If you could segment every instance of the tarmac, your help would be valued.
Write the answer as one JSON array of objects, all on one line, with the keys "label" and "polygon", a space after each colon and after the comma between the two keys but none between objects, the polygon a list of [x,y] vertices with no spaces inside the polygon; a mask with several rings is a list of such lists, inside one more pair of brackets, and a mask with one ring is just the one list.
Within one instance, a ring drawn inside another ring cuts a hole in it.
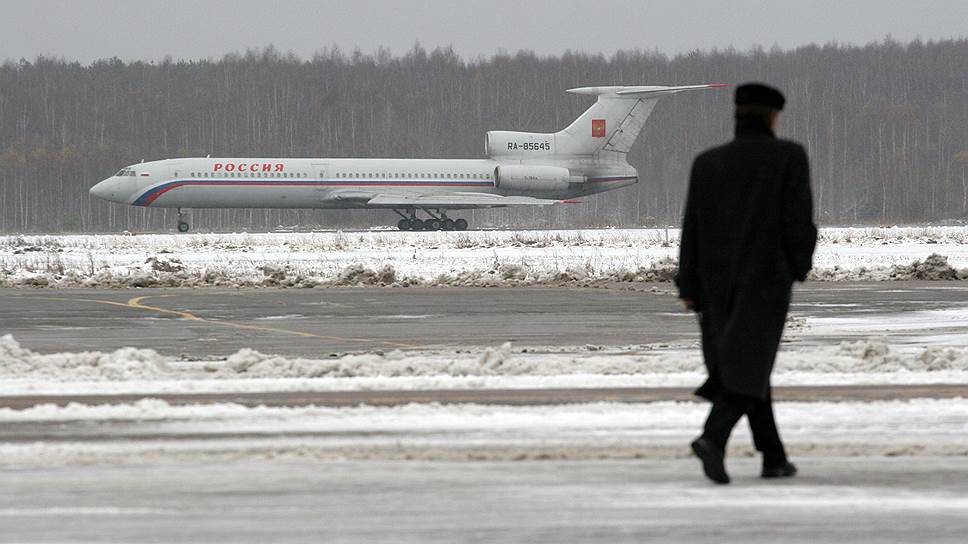
[{"label": "tarmac", "polygon": [[[518,346],[560,347],[592,345],[611,346],[699,342],[695,315],[683,311],[670,284],[636,285],[636,289],[542,288],[382,288],[284,289],[0,289],[0,334],[11,334],[24,346],[39,352],[95,350],[107,351],[129,346],[154,349],[166,355],[186,355],[194,358],[223,357],[243,348],[287,356],[324,357],[332,353],[401,349],[462,348],[499,345],[509,341]],[[805,317],[881,319],[885,321],[905,313],[968,308],[968,288],[959,282],[809,283],[796,286],[791,315]],[[870,334],[872,330],[853,331],[846,327],[792,342],[830,343]],[[968,333],[968,326],[937,320],[946,335]],[[903,340],[903,331],[891,330],[892,341]],[[917,335],[930,334],[932,327],[918,326]]]},{"label": "tarmac", "polygon": [[799,461],[800,474],[791,480],[761,480],[758,459],[730,460],[731,486],[716,486],[702,478],[696,460],[440,462],[406,461],[327,462],[271,461],[75,466],[0,471],[0,542],[331,542],[453,543],[458,542],[558,542],[562,543],[717,542],[773,543],[778,542],[963,542],[968,525],[968,459],[964,458],[812,458]]},{"label": "tarmac", "polygon": [[[31,462],[21,466],[6,463],[0,474],[0,542],[479,542],[871,542],[902,541],[963,542],[968,525],[968,460],[957,438],[909,436],[916,446],[933,438],[953,447],[921,451],[884,441],[819,448],[811,442],[789,444],[801,473],[791,480],[771,481],[758,478],[759,460],[747,449],[729,459],[731,486],[715,486],[702,477],[697,460],[686,458],[690,427],[658,444],[634,433],[611,441],[601,431],[562,437],[439,431],[396,436],[340,434],[257,422],[225,428],[213,420],[81,420],[5,424],[0,432],[1,451],[27,455]],[[414,289],[0,289],[0,334],[13,334],[23,346],[39,352],[111,350],[131,345],[194,358],[223,357],[245,347],[288,356],[320,357],[350,351],[490,347],[507,342],[544,349],[588,346],[697,345],[696,317],[682,310],[669,283],[625,289],[523,288],[503,289],[424,288]],[[967,332],[968,288],[957,282],[887,282],[879,283],[811,283],[796,287],[792,317],[837,324],[790,336],[787,343],[825,345],[878,333],[891,335],[891,343],[920,343],[926,337],[959,341]],[[155,395],[172,404],[230,403],[251,406],[393,406],[411,403],[525,405],[574,403],[679,401],[692,398],[688,388],[603,388],[588,389],[313,392]],[[777,401],[859,401],[967,398],[968,384],[776,388]],[[0,397],[0,409],[21,409],[42,404],[125,404],[142,395]],[[553,457],[562,447],[556,441],[573,445],[573,456]],[[639,460],[636,448],[656,452]],[[74,460],[61,465],[57,454]]]}]

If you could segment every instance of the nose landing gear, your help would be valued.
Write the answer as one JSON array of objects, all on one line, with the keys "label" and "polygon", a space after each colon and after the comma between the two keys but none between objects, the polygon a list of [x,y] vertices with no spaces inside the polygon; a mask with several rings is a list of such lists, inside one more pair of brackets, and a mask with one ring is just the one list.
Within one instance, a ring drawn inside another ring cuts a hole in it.
[{"label": "nose landing gear", "polygon": [[455,220],[448,218],[445,211],[438,210],[436,215],[426,208],[422,210],[432,217],[426,220],[422,220],[416,217],[416,209],[409,209],[409,216],[398,210],[392,210],[401,217],[397,224],[400,231],[438,231],[442,230],[451,231],[462,231],[468,229],[468,223],[465,219],[461,218]]},{"label": "nose landing gear", "polygon": [[186,211],[180,208],[178,210],[178,219],[177,228],[178,232],[183,233],[188,232],[191,228],[190,222],[191,218],[190,211]]}]

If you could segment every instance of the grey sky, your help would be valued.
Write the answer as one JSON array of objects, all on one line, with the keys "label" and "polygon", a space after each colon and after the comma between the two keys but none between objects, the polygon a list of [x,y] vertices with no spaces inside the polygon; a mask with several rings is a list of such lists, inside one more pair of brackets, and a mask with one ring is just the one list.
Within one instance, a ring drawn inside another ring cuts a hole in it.
[{"label": "grey sky", "polygon": [[338,45],[347,52],[357,47],[369,53],[381,45],[400,55],[418,41],[425,47],[450,46],[468,59],[502,50],[530,49],[540,54],[559,54],[566,50],[611,53],[618,49],[640,48],[672,54],[698,49],[734,47],[744,50],[755,44],[788,48],[812,42],[869,43],[890,35],[902,41],[968,36],[968,0],[919,0],[894,2],[887,0],[639,0],[480,0],[476,1],[388,0],[307,1],[263,0],[142,0],[128,1],[61,0],[3,1],[0,22],[0,58],[13,59],[52,55],[86,62],[115,55],[123,59],[205,58],[272,44],[282,51],[291,50],[305,58],[325,46]]}]

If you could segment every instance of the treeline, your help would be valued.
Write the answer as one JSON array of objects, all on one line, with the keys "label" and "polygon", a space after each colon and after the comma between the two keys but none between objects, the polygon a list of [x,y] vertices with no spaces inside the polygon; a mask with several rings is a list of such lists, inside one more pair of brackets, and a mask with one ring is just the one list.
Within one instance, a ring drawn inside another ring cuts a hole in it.
[{"label": "treeline", "polygon": [[[716,51],[671,57],[643,51],[620,52],[611,57],[568,53],[558,57],[539,57],[527,52],[468,62],[446,48],[428,51],[416,46],[404,56],[351,54],[327,48],[308,61],[268,49],[203,61],[123,62],[114,58],[87,65],[49,57],[0,65],[0,231],[141,231],[173,228],[175,212],[103,203],[88,196],[88,188],[128,163],[177,156],[367,157],[481,157],[486,129],[554,131],[566,126],[590,104],[590,98],[565,94],[566,88],[599,84],[681,84],[762,80],[784,89],[790,105],[781,120],[781,135],[803,142],[811,153],[818,218],[824,224],[960,220],[968,214],[968,40],[900,44],[890,40],[862,47],[812,46],[790,50]],[[583,204],[542,209],[489,210],[463,214],[475,225],[501,224],[559,227],[604,225],[627,226],[676,223],[680,216],[690,161],[697,152],[732,136],[731,91],[683,93],[660,101],[629,158],[643,179],[637,186],[586,199]],[[199,210],[194,217],[197,229],[265,229],[283,225],[361,226],[393,223],[394,215],[379,211],[273,210]]]}]

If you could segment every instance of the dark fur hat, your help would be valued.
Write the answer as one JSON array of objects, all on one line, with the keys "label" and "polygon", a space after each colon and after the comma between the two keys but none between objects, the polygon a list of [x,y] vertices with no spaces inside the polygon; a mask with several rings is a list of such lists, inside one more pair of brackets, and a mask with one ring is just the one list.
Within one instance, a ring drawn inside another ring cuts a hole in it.
[{"label": "dark fur hat", "polygon": [[778,90],[772,87],[759,83],[747,83],[737,87],[735,93],[734,102],[736,106],[750,106],[763,107],[775,110],[782,110],[785,104],[785,99],[782,93]]}]

